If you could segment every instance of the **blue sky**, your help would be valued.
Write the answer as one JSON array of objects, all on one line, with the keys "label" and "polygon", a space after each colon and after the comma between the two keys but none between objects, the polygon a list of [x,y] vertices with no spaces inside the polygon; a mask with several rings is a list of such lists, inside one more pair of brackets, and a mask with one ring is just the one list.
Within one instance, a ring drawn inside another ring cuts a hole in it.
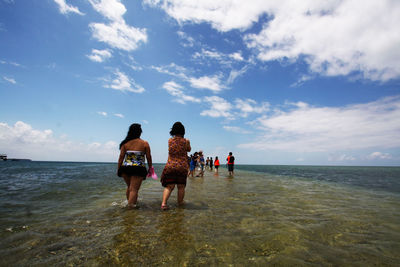
[{"label": "blue sky", "polygon": [[207,156],[219,156],[224,158],[231,150],[241,164],[396,165],[400,165],[400,36],[400,1],[338,1],[275,1],[255,0],[250,2],[229,0],[213,1],[146,0],[142,1],[104,0],[48,0],[40,1],[0,0],[0,153],[37,160],[96,161],[117,161],[119,142],[124,138],[130,123],[142,123],[142,138],[149,141],[155,162],[166,162],[168,133],[174,121],[182,121],[194,151],[203,150]]}]

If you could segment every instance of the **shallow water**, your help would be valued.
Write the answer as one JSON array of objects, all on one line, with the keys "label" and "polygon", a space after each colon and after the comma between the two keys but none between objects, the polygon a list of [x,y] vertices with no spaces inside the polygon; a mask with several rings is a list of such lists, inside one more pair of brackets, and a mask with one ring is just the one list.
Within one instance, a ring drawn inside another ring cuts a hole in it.
[{"label": "shallow water", "polygon": [[[218,177],[207,171],[204,178],[189,178],[187,187],[184,207],[176,207],[176,190],[169,201],[171,209],[164,212],[160,211],[162,188],[159,182],[149,179],[144,182],[140,191],[138,209],[128,210],[124,208],[125,185],[121,178],[115,176],[115,164],[78,163],[16,162],[0,163],[0,266],[63,265],[166,265],[170,266],[199,265],[231,265],[235,266],[272,264],[313,266],[328,265],[372,266],[377,265],[396,266],[400,260],[400,193],[396,189],[400,180],[400,168],[366,168],[317,167],[294,168],[290,166],[267,167],[237,166],[234,179],[226,176],[227,170],[222,168]],[[373,182],[365,173],[373,173],[376,178]],[[158,164],[155,171],[160,174],[163,166]]]}]

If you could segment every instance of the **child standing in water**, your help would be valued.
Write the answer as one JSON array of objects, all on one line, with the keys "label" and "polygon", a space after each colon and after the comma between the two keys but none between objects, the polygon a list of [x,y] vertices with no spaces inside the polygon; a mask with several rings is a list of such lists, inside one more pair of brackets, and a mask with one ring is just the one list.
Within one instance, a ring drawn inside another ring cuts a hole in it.
[{"label": "child standing in water", "polygon": [[214,167],[215,165],[215,174],[218,175],[218,169],[220,165],[220,163],[217,155],[215,158]]}]

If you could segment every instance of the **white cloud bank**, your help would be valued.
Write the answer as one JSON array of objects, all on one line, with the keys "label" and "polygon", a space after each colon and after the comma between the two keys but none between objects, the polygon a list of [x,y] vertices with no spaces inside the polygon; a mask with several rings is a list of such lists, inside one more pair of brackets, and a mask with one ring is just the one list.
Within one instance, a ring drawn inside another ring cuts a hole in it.
[{"label": "white cloud bank", "polygon": [[54,0],[54,2],[58,5],[60,13],[65,14],[71,13],[75,13],[80,15],[84,15],[77,7],[70,5],[67,4],[65,0]]},{"label": "white cloud bank", "polygon": [[377,1],[373,0],[307,0],[301,1],[293,0],[271,1],[259,0],[247,1],[225,0],[214,1],[178,0],[144,0],[147,4],[161,8],[180,23],[209,23],[214,29],[224,32],[236,29],[243,30],[250,29],[259,19],[263,15],[268,15],[268,20],[262,26],[262,30],[254,34],[247,34],[243,37],[248,47],[254,49],[259,59],[263,61],[280,60],[288,60],[293,62],[303,58],[309,65],[311,72],[329,76],[346,75],[360,73],[367,79],[384,81],[400,77],[400,36],[398,29],[400,22],[400,1],[386,0]]},{"label": "white cloud bank", "polygon": [[86,161],[89,159],[93,159],[93,161],[116,161],[119,152],[117,143],[113,141],[109,141],[105,143],[101,143],[95,142],[87,144],[78,142],[70,141],[62,137],[58,138],[53,136],[53,130],[39,130],[35,129],[30,125],[21,121],[17,121],[14,125],[9,125],[6,123],[0,123],[0,141],[1,153],[7,153],[9,157],[28,158],[35,160],[46,160],[55,161],[59,160],[80,161]]},{"label": "white cloud bank", "polygon": [[111,46],[111,47],[127,51],[131,51],[137,49],[140,43],[147,43],[147,36],[146,29],[141,29],[133,27],[127,24],[123,18],[126,11],[125,6],[118,0],[89,0],[94,9],[110,21],[109,23],[90,23],[89,26],[92,32],[94,38]]},{"label": "white cloud bank", "polygon": [[287,111],[279,110],[275,111],[273,115],[269,116],[264,115],[252,123],[264,133],[257,141],[238,145],[242,148],[249,148],[259,150],[277,150],[303,152],[321,152],[344,151],[362,149],[370,149],[377,148],[381,149],[400,148],[400,123],[400,96],[393,97],[387,97],[376,101],[364,104],[356,104],[343,107],[314,107],[310,106],[305,103],[297,103],[292,110]]}]

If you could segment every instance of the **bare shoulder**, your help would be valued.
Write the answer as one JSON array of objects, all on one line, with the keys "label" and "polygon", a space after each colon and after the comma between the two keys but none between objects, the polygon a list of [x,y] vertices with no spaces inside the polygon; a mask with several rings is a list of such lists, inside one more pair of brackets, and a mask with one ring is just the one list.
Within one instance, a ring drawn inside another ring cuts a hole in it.
[{"label": "bare shoulder", "polygon": [[144,140],[142,140],[144,145],[147,147],[149,147],[149,145],[148,141]]}]

